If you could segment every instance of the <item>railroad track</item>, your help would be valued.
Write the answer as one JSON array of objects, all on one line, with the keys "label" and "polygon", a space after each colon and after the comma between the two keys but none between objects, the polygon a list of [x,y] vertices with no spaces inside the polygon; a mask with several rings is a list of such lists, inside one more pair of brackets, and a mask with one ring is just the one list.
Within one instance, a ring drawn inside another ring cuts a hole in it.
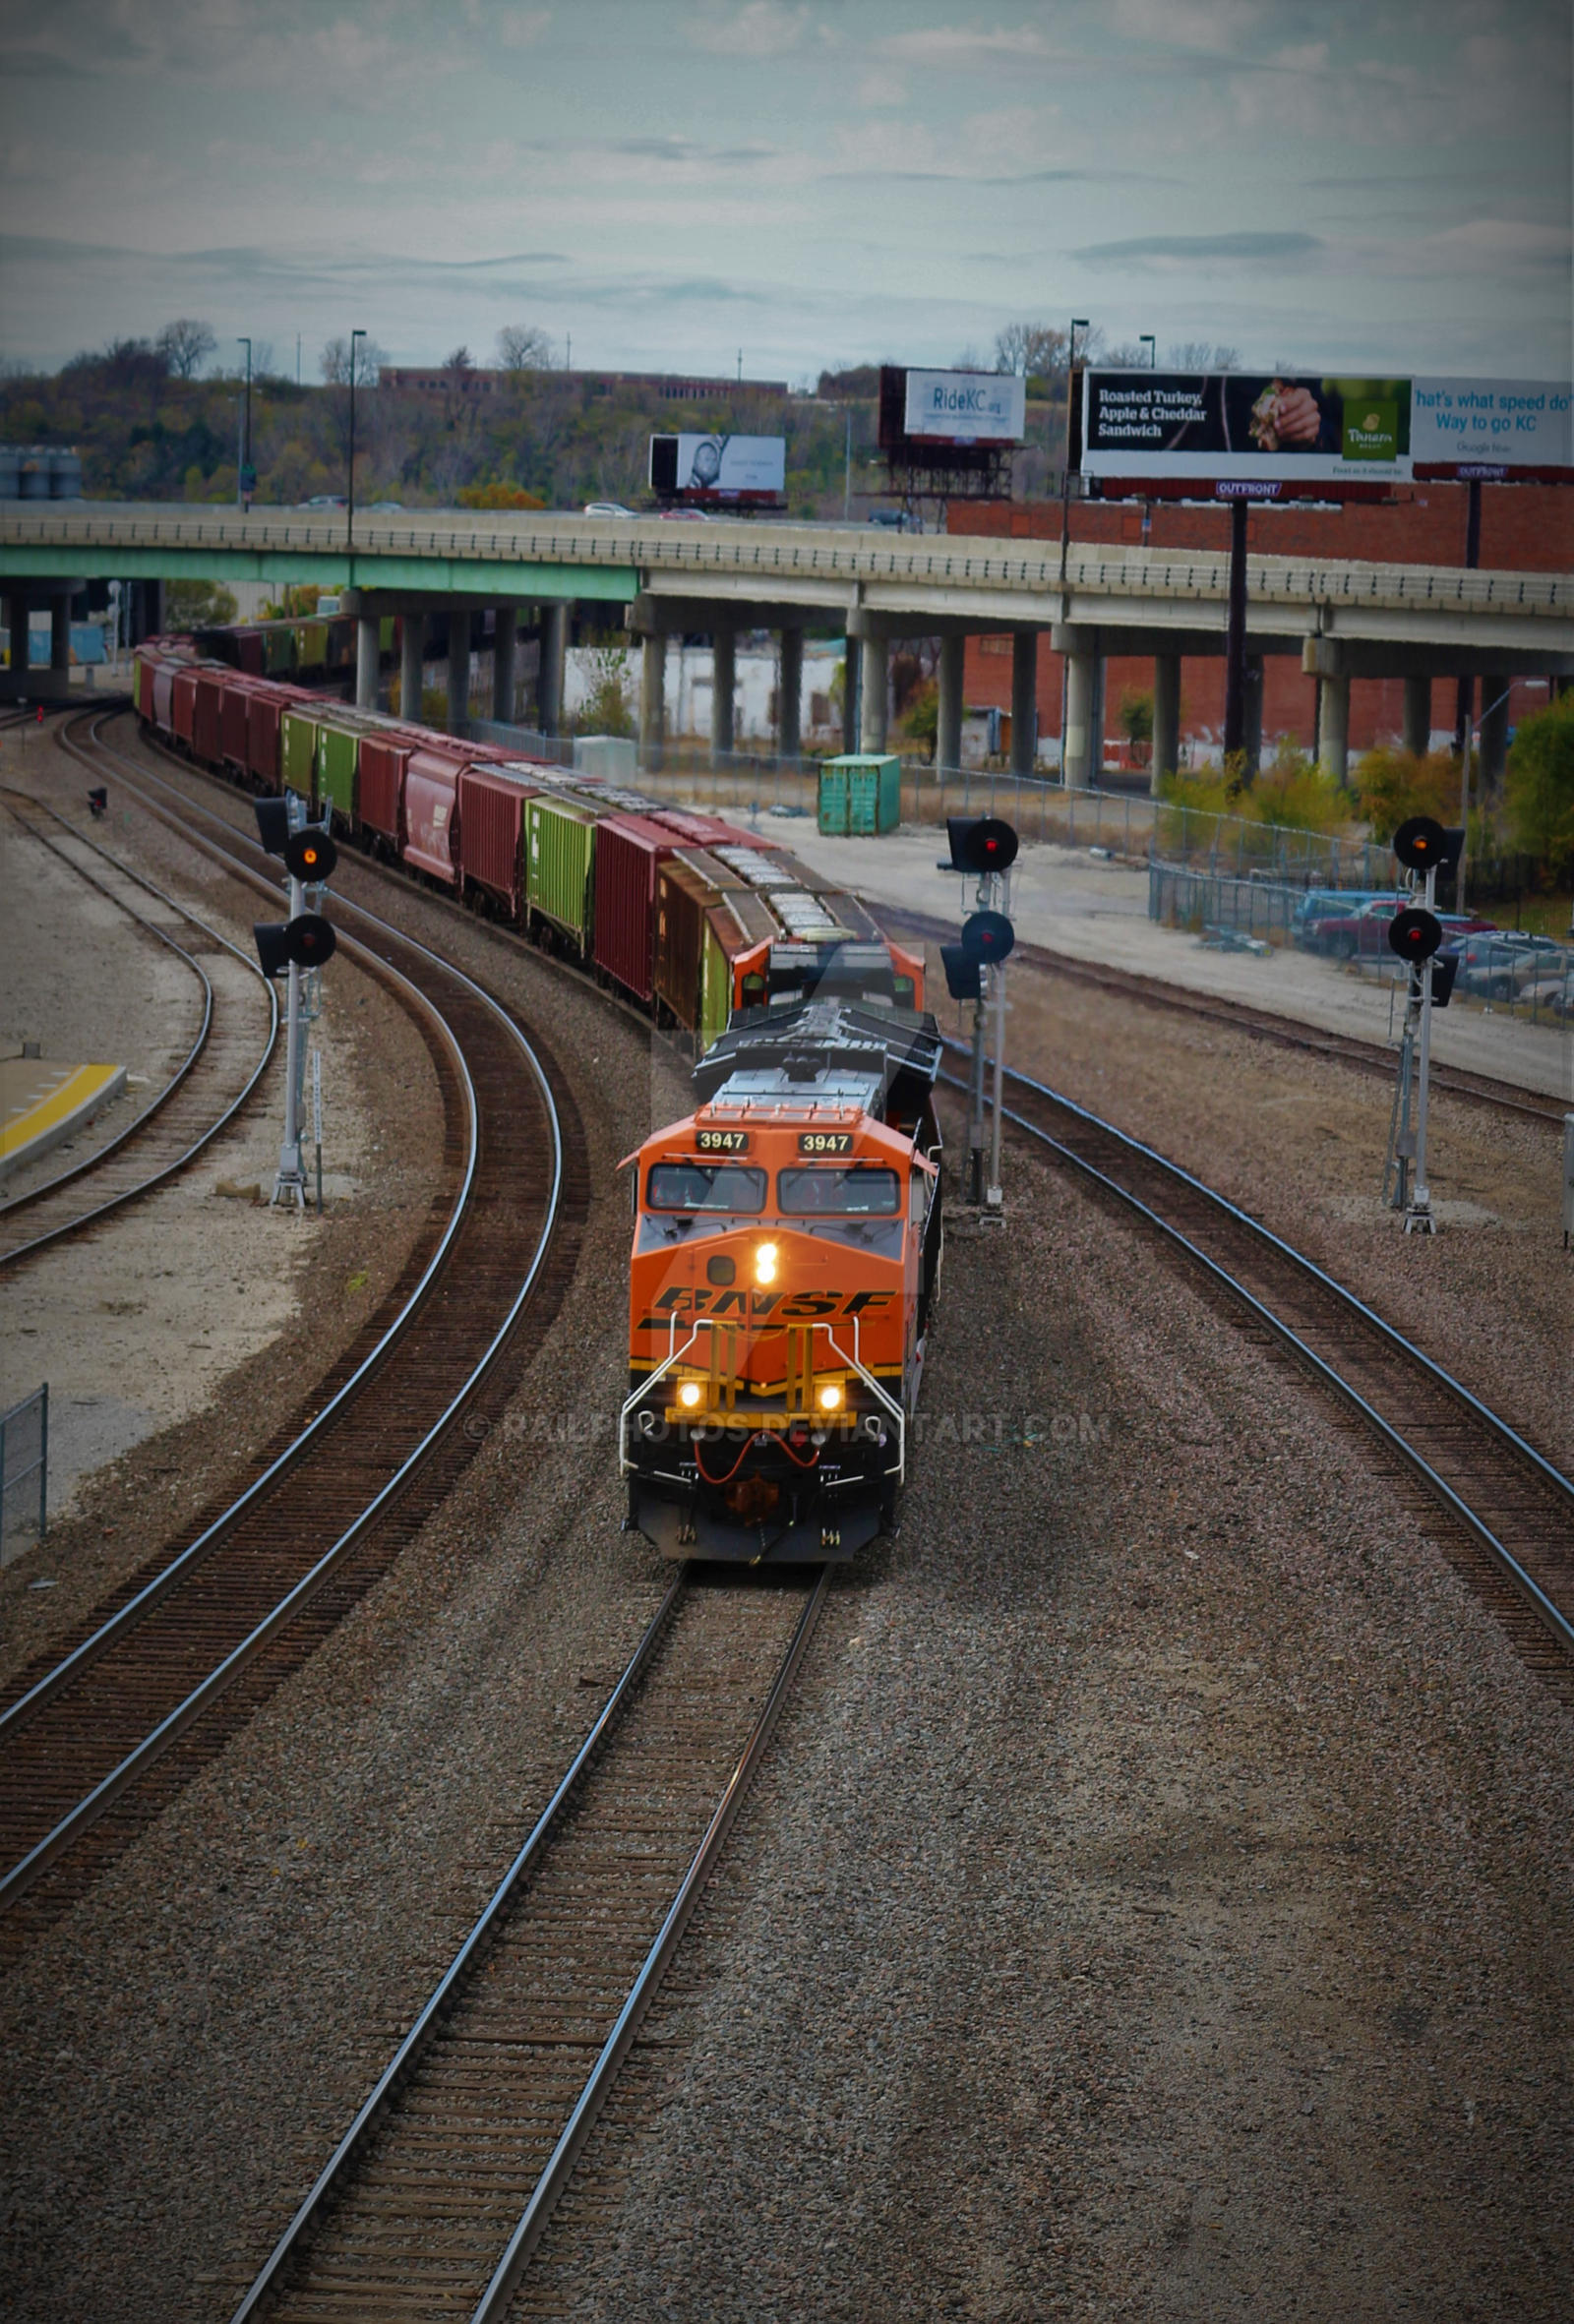
[{"label": "railroad track", "polygon": [[[307,1655],[426,1520],[475,1448],[456,1423],[482,1377],[506,1393],[555,1314],[572,1274],[589,1190],[582,1132],[572,1100],[512,1015],[481,986],[393,926],[359,911],[365,939],[340,937],[346,953],[402,994],[429,1038],[446,1100],[445,1185],[386,1306],[264,1455],[260,1471],[234,1500],[133,1576],[58,1661],[24,1672],[0,1709],[0,1944],[12,1950],[73,1900]],[[275,876],[260,849],[203,839],[151,796],[136,767],[115,757],[120,780],[237,876],[276,899]]]},{"label": "railroad track", "polygon": [[[147,879],[41,801],[5,786],[2,803],[14,822],[186,965],[203,998],[196,1036],[171,1077],[135,1117],[93,1153],[0,1206],[0,1267],[81,1230],[167,1181],[194,1160],[231,1121],[248,1101],[273,1054],[278,1025],[277,997],[257,964],[182,903]],[[143,908],[149,899],[161,919]]]},{"label": "railroad track", "polygon": [[233,2323],[324,2324],[330,2319],[463,2317],[495,2324],[506,2314],[724,1841],[809,1641],[826,1591],[826,1573],[698,1584],[684,1567],[564,1778],[236,2309]]},{"label": "railroad track", "polygon": [[[1397,1050],[1375,1041],[1311,1026],[1245,1003],[1193,991],[1133,972],[1071,958],[1053,949],[1018,940],[1011,957],[1018,962],[1121,998],[1334,1061],[1393,1082]],[[1557,1102],[1466,1068],[1439,1065],[1434,1056],[1430,1078],[1432,1090],[1544,1123],[1560,1132],[1564,1112]],[[934,943],[953,941],[955,924],[903,909],[877,906],[893,932],[906,931]]]},{"label": "railroad track", "polygon": [[1139,1216],[1244,1312],[1248,1329],[1290,1353],[1372,1431],[1388,1457],[1441,1508],[1459,1564],[1505,1628],[1521,1656],[1574,1706],[1574,1484],[1505,1420],[1334,1279],[1241,1209],[1152,1149],[1029,1076],[1006,1070],[1015,1102],[1005,1118],[1088,1181]]}]

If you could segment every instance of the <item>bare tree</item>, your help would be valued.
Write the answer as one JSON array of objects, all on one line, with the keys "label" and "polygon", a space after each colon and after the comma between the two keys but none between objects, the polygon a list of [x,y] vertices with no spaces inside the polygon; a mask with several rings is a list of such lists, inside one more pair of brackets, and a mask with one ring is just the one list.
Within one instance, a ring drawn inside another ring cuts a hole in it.
[{"label": "bare tree", "polygon": [[190,318],[171,321],[158,333],[155,342],[156,351],[162,356],[170,373],[184,380],[195,378],[200,365],[215,350],[216,340],[210,324]]},{"label": "bare tree", "polygon": [[551,345],[547,334],[538,328],[512,324],[497,333],[496,348],[498,367],[505,372],[516,373],[546,369],[551,359]]},{"label": "bare tree", "polygon": [[466,345],[461,344],[454,349],[445,360],[443,368],[454,375],[461,375],[475,369],[474,361]]},{"label": "bare tree", "polygon": [[1190,341],[1171,343],[1166,352],[1166,362],[1173,368],[1185,371],[1227,371],[1240,369],[1240,354],[1235,348],[1206,341]]},{"label": "bare tree", "polygon": [[[346,387],[350,383],[351,338],[336,335],[325,345],[320,358],[320,371],[325,384]],[[357,387],[376,386],[381,369],[387,364],[387,354],[376,341],[367,337],[355,348],[354,383]]]},{"label": "bare tree", "polygon": [[1050,325],[1019,322],[1007,326],[998,333],[995,348],[995,368],[997,372],[1049,379],[1063,374],[1068,332]]}]

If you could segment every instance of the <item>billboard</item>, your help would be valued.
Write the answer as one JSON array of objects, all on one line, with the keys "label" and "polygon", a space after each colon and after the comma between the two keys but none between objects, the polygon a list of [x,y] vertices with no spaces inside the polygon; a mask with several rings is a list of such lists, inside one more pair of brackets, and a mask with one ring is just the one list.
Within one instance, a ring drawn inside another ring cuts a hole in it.
[{"label": "billboard", "polygon": [[909,440],[931,444],[1014,446],[1024,441],[1026,381],[1013,375],[907,370],[905,377],[904,433]]},{"label": "billboard", "polygon": [[780,505],[785,497],[785,438],[689,434],[651,436],[649,449],[649,484],[658,497],[696,505],[719,504]]},{"label": "billboard", "polygon": [[1080,471],[1091,478],[1193,481],[1199,494],[1274,498],[1284,489],[1329,484],[1368,484],[1407,480],[1412,472],[1412,383],[1409,379],[1343,378],[1273,374],[1088,370],[1083,379]]},{"label": "billboard", "polygon": [[1571,390],[1568,383],[1418,377],[1412,387],[1412,454],[1418,477],[1509,478],[1528,472],[1549,478],[1574,469],[1574,429],[1571,425]]}]

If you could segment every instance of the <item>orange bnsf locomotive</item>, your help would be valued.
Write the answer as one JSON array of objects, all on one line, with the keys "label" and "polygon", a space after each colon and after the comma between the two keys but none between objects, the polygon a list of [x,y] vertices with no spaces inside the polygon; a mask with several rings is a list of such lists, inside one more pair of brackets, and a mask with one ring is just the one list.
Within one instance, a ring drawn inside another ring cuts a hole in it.
[{"label": "orange bnsf locomotive", "polygon": [[740,1011],[696,1068],[696,1111],[647,1139],[639,1150],[631,1289],[631,1393],[621,1414],[620,1451],[632,1524],[666,1554],[773,1563],[849,1557],[890,1523],[906,1468],[908,1436],[941,1259],[940,1141],[933,1100],[941,1047],[933,1016],[894,1002],[889,953],[882,955],[883,992],[826,972],[801,996]]}]

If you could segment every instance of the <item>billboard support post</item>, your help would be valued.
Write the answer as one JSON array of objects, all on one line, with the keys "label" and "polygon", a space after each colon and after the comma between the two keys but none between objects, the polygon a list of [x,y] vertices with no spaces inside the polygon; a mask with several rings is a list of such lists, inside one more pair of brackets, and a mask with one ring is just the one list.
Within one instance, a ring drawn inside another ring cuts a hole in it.
[{"label": "billboard support post", "polygon": [[[1474,678],[1462,675],[1457,682],[1455,735],[1455,751],[1467,764],[1466,782],[1468,785],[1468,760],[1474,705]],[[1478,569],[1480,563],[1482,489],[1480,479],[1472,478],[1468,483],[1468,496],[1465,564],[1467,569]]]},{"label": "billboard support post", "polygon": [[1242,755],[1245,745],[1245,681],[1247,505],[1242,499],[1231,504],[1231,559],[1230,563],[1224,747],[1226,762]]}]

